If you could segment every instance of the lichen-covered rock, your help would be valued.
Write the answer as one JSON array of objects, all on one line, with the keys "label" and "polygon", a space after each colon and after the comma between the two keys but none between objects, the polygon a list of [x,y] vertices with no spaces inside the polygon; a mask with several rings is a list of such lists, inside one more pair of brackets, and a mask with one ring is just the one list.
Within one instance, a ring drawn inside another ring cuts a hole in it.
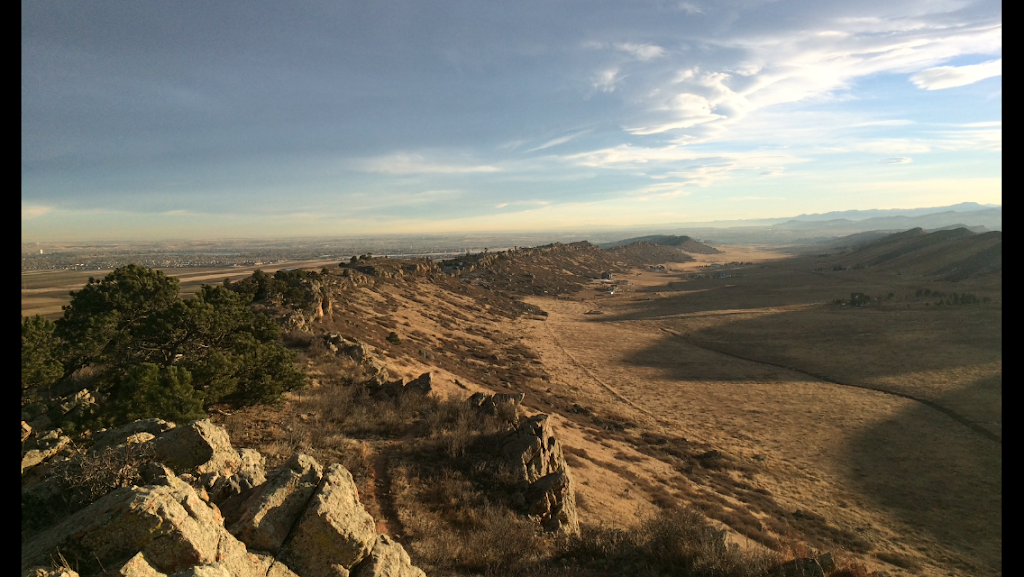
[{"label": "lichen-covered rock", "polygon": [[116,429],[102,429],[92,434],[93,444],[91,451],[100,451],[108,447],[118,446],[126,443],[129,438],[140,439],[139,433],[146,433],[150,435],[150,439],[160,435],[176,427],[175,423],[169,422],[156,418],[150,418],[135,421]]},{"label": "lichen-covered rock", "polygon": [[166,573],[175,573],[197,565],[214,563],[234,559],[245,561],[246,547],[226,531],[220,513],[203,502],[193,488],[176,477],[170,477],[167,485],[120,488],[114,491],[23,544],[21,562],[24,568],[48,562],[59,551],[87,572],[96,571],[102,566],[113,565],[140,552],[154,569]]},{"label": "lichen-covered rock", "polygon": [[412,565],[410,557],[402,546],[386,535],[379,535],[375,544],[369,556],[353,568],[351,572],[351,577],[425,577],[424,571]]},{"label": "lichen-covered rock", "polygon": [[266,482],[265,457],[253,449],[240,449],[239,454],[239,461],[232,475],[219,475],[215,477],[209,488],[209,493],[211,500],[218,504],[223,502],[227,499]]},{"label": "lichen-covered rock", "polygon": [[580,532],[578,513],[575,501],[575,484],[569,470],[549,474],[532,483],[526,493],[526,500],[529,514],[539,517],[541,525],[546,529],[574,535]]},{"label": "lichen-covered rock", "polygon": [[561,448],[553,434],[548,416],[542,414],[530,418],[499,442],[501,455],[518,474],[521,480],[528,484],[554,472],[567,470],[567,466]]},{"label": "lichen-covered rock", "polygon": [[226,471],[234,471],[241,461],[240,455],[231,445],[229,436],[225,430],[207,420],[201,420],[178,426],[166,432],[153,441],[155,458],[169,466],[177,473],[192,471],[201,476],[209,474],[221,475]]},{"label": "lichen-covered rock", "polygon": [[145,558],[143,553],[139,552],[127,561],[111,569],[104,573],[103,577],[167,577],[167,574],[160,572],[153,568]]},{"label": "lichen-covered rock", "polygon": [[39,464],[52,457],[67,447],[72,439],[68,437],[60,434],[60,428],[35,439],[35,447],[25,452],[22,457],[21,468],[21,473],[24,474],[26,470],[31,468]]},{"label": "lichen-covered rock", "polygon": [[376,541],[375,522],[360,503],[357,489],[349,471],[338,463],[327,468],[320,484],[282,551],[281,558],[295,571],[304,577],[330,577],[347,576],[350,569],[369,555]]},{"label": "lichen-covered rock", "polygon": [[[277,553],[320,484],[323,476],[323,468],[310,456],[295,453],[286,464],[261,485],[255,488],[238,508],[237,518],[229,518],[227,526],[229,531],[252,549]],[[234,512],[229,510],[229,516],[234,517]]]}]

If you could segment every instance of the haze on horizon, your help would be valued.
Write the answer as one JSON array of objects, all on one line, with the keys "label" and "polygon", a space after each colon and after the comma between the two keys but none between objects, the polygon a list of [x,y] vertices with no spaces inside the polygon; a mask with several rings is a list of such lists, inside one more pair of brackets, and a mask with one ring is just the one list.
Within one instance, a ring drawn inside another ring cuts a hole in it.
[{"label": "haze on horizon", "polygon": [[22,3],[22,240],[201,238],[585,229],[786,216],[842,210],[928,207],[967,202],[1001,205],[1001,3],[993,1],[829,2],[684,2],[352,3],[95,3],[43,0]]}]

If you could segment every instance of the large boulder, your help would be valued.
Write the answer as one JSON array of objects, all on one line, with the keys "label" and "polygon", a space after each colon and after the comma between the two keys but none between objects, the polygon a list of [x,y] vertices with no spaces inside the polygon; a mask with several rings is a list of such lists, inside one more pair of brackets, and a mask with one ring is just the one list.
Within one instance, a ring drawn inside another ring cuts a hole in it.
[{"label": "large boulder", "polygon": [[172,475],[165,485],[137,486],[117,489],[22,545],[22,568],[48,563],[58,550],[88,573],[133,557],[140,552],[155,570],[165,573],[175,573],[197,565],[221,562],[245,566],[248,562],[246,548],[224,529],[220,513],[203,502],[191,486]]},{"label": "large boulder", "polygon": [[375,544],[369,556],[353,568],[351,572],[351,577],[425,577],[424,571],[412,565],[410,557],[402,546],[386,535],[379,535]]},{"label": "large boulder", "polygon": [[504,437],[499,443],[499,453],[506,466],[512,470],[525,490],[524,502],[528,514],[537,517],[545,529],[570,534],[579,534],[579,522],[575,499],[575,484],[567,464],[561,447],[554,435],[549,417],[542,414],[528,418],[516,429]]},{"label": "large boulder", "polygon": [[154,458],[164,463],[177,473],[189,472],[200,475],[221,474],[226,471],[233,471],[240,462],[240,455],[232,446],[226,430],[207,420],[202,420],[175,427],[160,435],[154,442]]},{"label": "large boulder", "polygon": [[158,571],[150,565],[141,551],[123,563],[109,569],[104,575],[104,577],[167,577],[167,574]]},{"label": "large boulder", "polygon": [[134,421],[116,429],[102,429],[93,433],[92,438],[93,442],[92,451],[101,451],[109,447],[115,447],[126,444],[129,438],[138,438],[139,433],[146,433],[155,438],[176,427],[175,423],[156,418],[150,418]]},{"label": "large boulder", "polygon": [[349,570],[369,555],[377,539],[374,520],[365,510],[359,500],[357,488],[349,471],[339,464],[333,464],[327,468],[320,484],[282,551],[281,558],[303,577],[346,577]]},{"label": "large boulder", "polygon": [[565,471],[567,467],[562,450],[553,433],[548,416],[541,414],[528,418],[516,429],[499,441],[500,453],[523,483],[528,484],[554,472]]},{"label": "large boulder", "polygon": [[578,534],[580,530],[578,513],[575,501],[575,483],[569,471],[565,470],[546,475],[530,485],[526,494],[526,501],[529,514],[538,518],[542,527],[550,531],[555,531],[573,535]]},{"label": "large boulder", "polygon": [[212,501],[219,504],[232,497],[262,484],[266,482],[265,457],[254,449],[240,449],[239,454],[239,461],[232,474],[220,475],[215,477],[209,488],[209,494]]},{"label": "large boulder", "polygon": [[247,497],[240,495],[237,499],[244,497],[244,501],[236,505],[230,500],[225,502],[224,510],[228,518],[227,526],[229,531],[252,549],[275,553],[279,550],[323,478],[323,468],[311,456],[296,454],[267,481],[250,492]]}]

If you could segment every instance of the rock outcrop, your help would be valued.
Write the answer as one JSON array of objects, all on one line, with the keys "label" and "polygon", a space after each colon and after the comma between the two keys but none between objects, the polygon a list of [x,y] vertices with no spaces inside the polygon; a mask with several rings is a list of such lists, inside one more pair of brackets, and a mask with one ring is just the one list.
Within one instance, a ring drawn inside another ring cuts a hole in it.
[{"label": "rock outcrop", "polygon": [[[374,519],[363,509],[351,474],[338,463],[325,469],[310,456],[295,454],[283,467],[266,474],[260,453],[245,449],[236,452],[223,429],[205,420],[179,426],[153,419],[133,423],[120,429],[98,432],[93,451],[105,451],[131,445],[144,445],[149,461],[139,467],[136,485],[118,488],[22,542],[22,574],[38,577],[178,577],[318,577],[350,575],[418,577],[423,575],[399,544],[376,532]],[[79,572],[48,569],[59,552]]]},{"label": "rock outcrop", "polygon": [[228,529],[250,548],[274,553],[278,552],[319,484],[323,475],[323,469],[313,458],[302,454],[294,454],[289,461],[268,480],[251,491],[247,498],[237,506],[238,516],[232,520],[235,507],[229,502],[225,502],[224,511],[228,518]]},{"label": "rock outcrop", "polygon": [[366,559],[351,570],[351,577],[425,577],[424,571],[412,565],[409,555],[401,545],[385,535],[379,535],[371,553]]},{"label": "rock outcrop", "polygon": [[347,575],[348,571],[371,553],[377,538],[374,520],[360,504],[356,487],[350,472],[339,464],[329,466],[302,516],[295,527],[282,555],[303,577],[330,577]]},{"label": "rock outcrop", "polygon": [[499,443],[500,455],[525,486],[525,507],[528,514],[537,518],[545,529],[570,534],[579,534],[579,521],[575,498],[575,482],[570,472],[560,445],[553,434],[548,415],[541,414],[528,418],[516,429],[503,438]]}]

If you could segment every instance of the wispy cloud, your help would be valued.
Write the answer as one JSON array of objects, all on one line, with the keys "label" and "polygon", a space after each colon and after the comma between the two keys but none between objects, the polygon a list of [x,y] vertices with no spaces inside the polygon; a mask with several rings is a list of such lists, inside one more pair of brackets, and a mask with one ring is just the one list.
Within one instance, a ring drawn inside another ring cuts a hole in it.
[{"label": "wispy cloud", "polygon": [[1002,75],[1002,58],[978,64],[957,67],[951,66],[943,66],[926,69],[911,76],[910,80],[919,88],[930,90],[939,90],[968,85],[990,77]]},{"label": "wispy cloud", "polygon": [[38,205],[23,205],[21,209],[21,216],[22,220],[32,220],[43,216],[53,211],[53,207]]},{"label": "wispy cloud", "polygon": [[921,153],[927,153],[931,151],[931,147],[927,144],[910,139],[894,139],[881,139],[857,144],[854,148],[859,151],[880,154]]},{"label": "wispy cloud", "polygon": [[891,158],[886,158],[879,161],[880,164],[907,164],[912,162],[912,159],[908,157],[889,157]]},{"label": "wispy cloud", "polygon": [[645,61],[660,57],[664,55],[664,49],[659,46],[647,44],[619,43],[614,46],[619,50],[629,55],[638,60]]},{"label": "wispy cloud", "polygon": [[590,130],[586,130],[553,139],[537,147],[528,150],[525,152],[533,152],[546,149],[555,146],[568,142],[571,140],[590,132]]},{"label": "wispy cloud", "polygon": [[352,163],[352,167],[359,171],[395,174],[444,173],[452,174],[500,172],[500,168],[489,165],[459,164],[452,164],[441,161],[432,161],[419,154],[403,154],[399,153],[356,161]]},{"label": "wispy cloud", "polygon": [[616,67],[612,69],[608,69],[598,72],[594,77],[592,81],[593,88],[602,92],[611,92],[615,91],[616,85],[621,79],[617,76],[619,71]]}]

